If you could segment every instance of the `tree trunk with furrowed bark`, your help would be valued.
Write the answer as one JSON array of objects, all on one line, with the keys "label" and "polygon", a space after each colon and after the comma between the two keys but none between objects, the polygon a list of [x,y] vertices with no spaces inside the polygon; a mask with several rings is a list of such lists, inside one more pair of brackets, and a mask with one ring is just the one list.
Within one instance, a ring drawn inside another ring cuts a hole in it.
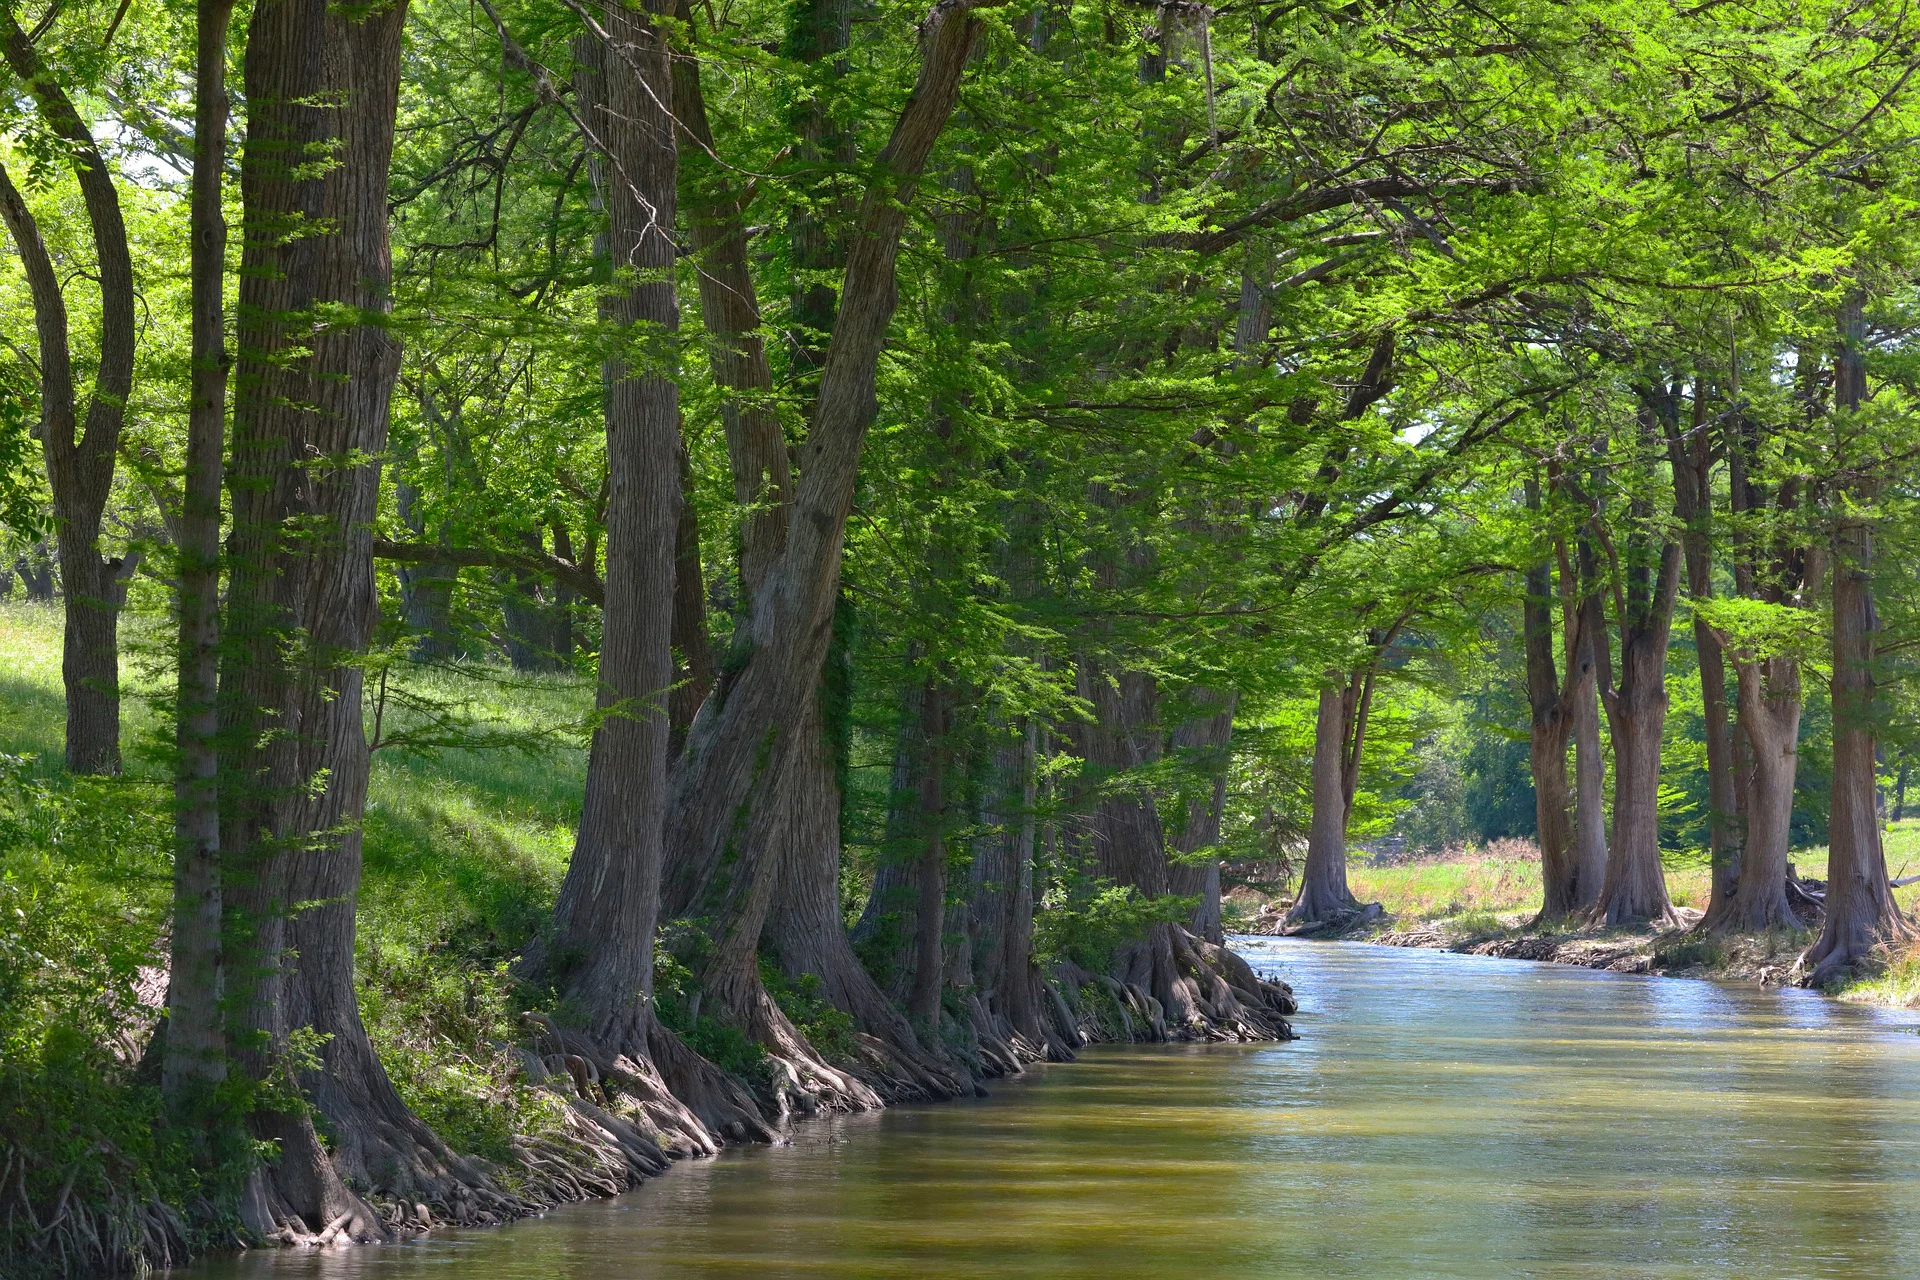
[{"label": "tree trunk with furrowed bark", "polygon": [[[1872,591],[1873,521],[1864,509],[1878,497],[1878,485],[1868,477],[1842,487],[1835,496],[1831,559],[1832,784],[1825,922],[1819,937],[1798,962],[1807,985],[1822,985],[1856,970],[1879,948],[1910,939],[1915,931],[1893,898],[1882,843],[1878,807],[1874,701],[1877,618]],[[1841,305],[1834,380],[1835,436],[1847,433],[1866,399],[1865,351],[1867,328],[1861,295],[1853,294]]]},{"label": "tree trunk with furrowed bark", "polygon": [[[257,1136],[278,1142],[281,1156],[253,1181],[244,1214],[258,1233],[338,1231],[362,1239],[388,1230],[362,1195],[429,1205],[437,1217],[493,1221],[518,1209],[483,1170],[454,1153],[402,1103],[375,1055],[358,1014],[353,983],[354,923],[368,767],[359,663],[376,617],[370,529],[400,349],[382,321],[388,309],[387,189],[397,104],[404,3],[344,12],[319,0],[270,0],[252,11],[244,70],[250,123],[241,172],[244,242],[232,459],[231,572],[219,702],[223,739],[235,753],[223,802],[224,891],[241,952],[229,966],[244,1066],[260,1079],[293,1071],[334,1140],[324,1149],[309,1112],[263,1102],[251,1120]],[[295,1052],[296,1035],[316,1047],[318,1066],[303,1069]]]}]

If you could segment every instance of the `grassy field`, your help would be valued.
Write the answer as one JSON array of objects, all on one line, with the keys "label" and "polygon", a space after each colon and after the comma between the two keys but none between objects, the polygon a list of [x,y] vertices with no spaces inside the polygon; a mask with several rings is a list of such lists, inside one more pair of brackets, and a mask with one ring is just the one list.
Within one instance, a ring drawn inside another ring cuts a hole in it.
[{"label": "grassy field", "polygon": [[[1485,847],[1472,847],[1383,865],[1361,854],[1348,863],[1348,881],[1354,896],[1364,902],[1378,902],[1405,927],[1467,918],[1488,919],[1537,912],[1542,899],[1541,870],[1538,851],[1530,841],[1502,840]],[[1681,867],[1667,869],[1668,893],[1676,905],[1704,910],[1709,890],[1706,867]]]}]

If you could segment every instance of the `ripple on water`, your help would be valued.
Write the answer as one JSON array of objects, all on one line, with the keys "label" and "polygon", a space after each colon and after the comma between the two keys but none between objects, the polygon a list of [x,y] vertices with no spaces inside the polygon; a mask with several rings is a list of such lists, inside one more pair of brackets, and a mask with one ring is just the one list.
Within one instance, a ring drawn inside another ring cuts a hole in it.
[{"label": "ripple on water", "polygon": [[840,1118],[803,1128],[793,1143],[682,1165],[631,1194],[495,1231],[440,1234],[412,1244],[311,1255],[263,1253],[191,1269],[193,1280],[533,1280],[636,1280],[655,1277],[1039,1277],[1096,1280],[1331,1277],[1895,1277],[1920,1275],[1903,1235],[1920,1210],[1920,1041],[1908,1019],[1813,996],[1403,949],[1242,938],[1243,954],[1295,983],[1302,1040],[1284,1046],[1108,1047],[995,1088],[990,1099]]}]

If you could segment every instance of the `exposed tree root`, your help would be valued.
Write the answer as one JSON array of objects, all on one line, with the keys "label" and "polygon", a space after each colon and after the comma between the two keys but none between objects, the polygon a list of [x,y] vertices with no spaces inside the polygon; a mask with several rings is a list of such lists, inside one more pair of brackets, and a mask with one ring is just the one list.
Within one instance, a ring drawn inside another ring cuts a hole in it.
[{"label": "exposed tree root", "polygon": [[543,1014],[524,1015],[535,1034],[536,1059],[548,1078],[565,1077],[577,1106],[599,1123],[602,1116],[617,1123],[607,1127],[624,1152],[635,1177],[644,1177],[663,1169],[669,1159],[713,1155],[727,1142],[769,1141],[774,1137],[751,1097],[729,1077],[688,1048],[656,1020],[633,1035],[644,1040],[611,1048],[582,1032],[560,1027]]},{"label": "exposed tree root", "polygon": [[847,1065],[883,1102],[932,1101],[972,1094],[974,1086],[965,1069],[947,1060],[941,1046],[923,1047],[908,1019],[860,963],[843,929],[836,926],[816,933],[802,954],[796,954],[797,942],[806,935],[799,930],[783,928],[788,914],[776,909],[769,925],[783,934],[779,959],[789,975],[812,974],[819,979],[821,996],[852,1019],[862,1049],[858,1060]]},{"label": "exposed tree root", "polygon": [[885,1105],[881,1096],[855,1073],[829,1065],[779,1007],[761,981],[756,966],[730,966],[723,972],[708,972],[705,988],[706,997],[718,1005],[723,1017],[765,1051],[770,1069],[766,1101],[776,1127],[783,1127],[790,1115],[878,1109]]},{"label": "exposed tree root", "polygon": [[1116,974],[1096,974],[1064,960],[1055,966],[1054,981],[1061,993],[1094,990],[1109,998],[1117,1028],[1104,1015],[1109,1011],[1081,1000],[1074,1027],[1085,1041],[1111,1038],[1137,1042],[1180,1040],[1239,1041],[1285,1040],[1294,1038],[1288,1019],[1298,1008],[1291,989],[1283,983],[1259,977],[1246,962],[1222,946],[1210,942],[1177,925],[1165,924],[1121,955]]},{"label": "exposed tree root", "polygon": [[[172,1207],[157,1199],[123,1191],[135,1168],[111,1143],[101,1140],[85,1150],[61,1175],[61,1190],[36,1205],[27,1193],[33,1160],[31,1151],[0,1144],[0,1209],[5,1221],[5,1240],[24,1241],[35,1261],[53,1261],[58,1274],[73,1276],[159,1270],[185,1262],[188,1256],[186,1225]],[[91,1191],[81,1190],[81,1179],[89,1173],[91,1165]],[[10,1255],[0,1247],[0,1270],[5,1270]],[[104,1177],[107,1191],[102,1196],[98,1180]]]}]

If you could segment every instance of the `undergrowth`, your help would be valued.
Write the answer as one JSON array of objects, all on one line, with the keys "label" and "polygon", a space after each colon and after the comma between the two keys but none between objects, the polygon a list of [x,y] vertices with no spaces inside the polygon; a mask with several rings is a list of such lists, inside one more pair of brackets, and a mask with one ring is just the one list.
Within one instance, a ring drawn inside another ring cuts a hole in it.
[{"label": "undergrowth", "polygon": [[1155,924],[1190,919],[1197,904],[1197,898],[1172,896],[1148,898],[1135,887],[1090,880],[1082,884],[1058,887],[1049,892],[1035,918],[1035,951],[1043,963],[1062,958],[1093,972],[1105,972],[1120,948],[1143,937]]},{"label": "undergrowth", "polygon": [[0,1059],[0,1273],[10,1277],[140,1270],[164,1265],[210,1239],[231,1238],[234,1177],[245,1151],[206,1150],[191,1134],[164,1124],[157,1086],[138,1077],[138,1053],[155,1015],[157,964],[170,898],[171,822],[162,790],[140,781],[93,778],[47,779],[30,756],[0,755]]}]

